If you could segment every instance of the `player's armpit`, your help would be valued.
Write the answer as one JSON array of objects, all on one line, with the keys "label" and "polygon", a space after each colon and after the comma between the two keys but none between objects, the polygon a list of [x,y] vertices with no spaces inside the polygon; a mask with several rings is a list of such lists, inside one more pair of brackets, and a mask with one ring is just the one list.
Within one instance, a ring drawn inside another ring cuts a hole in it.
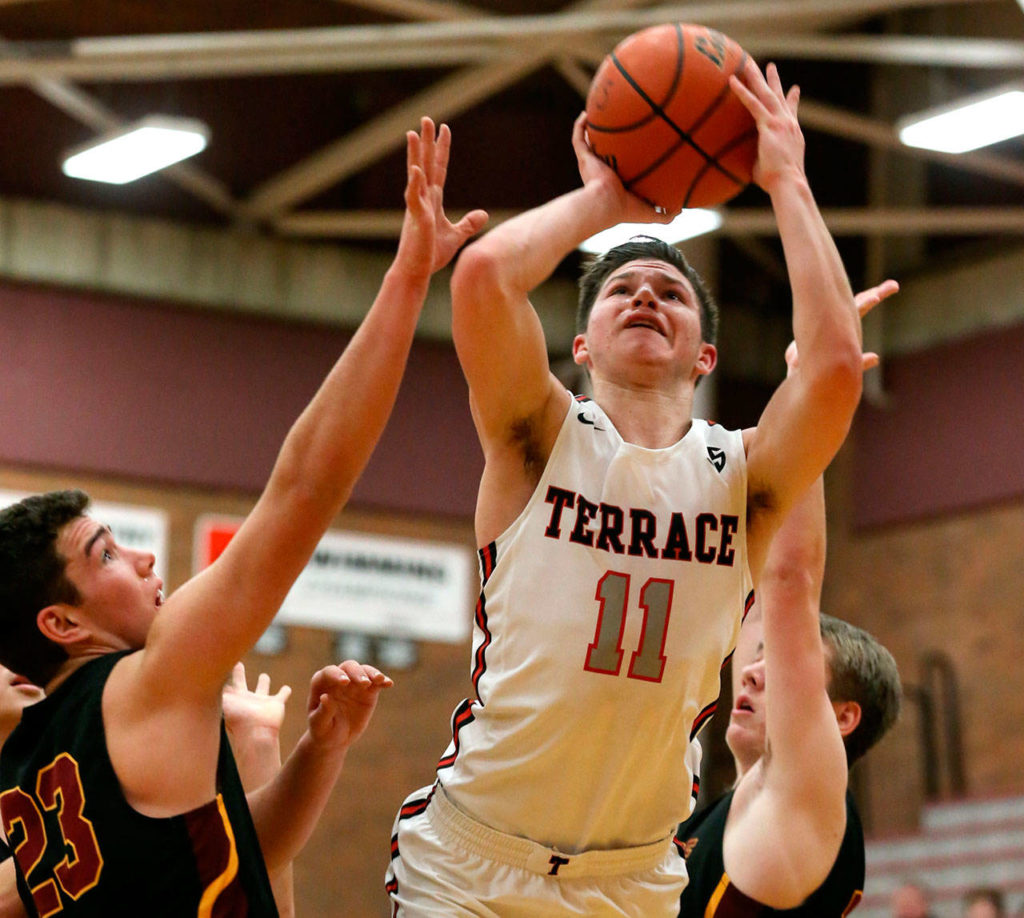
[{"label": "player's armpit", "polygon": [[0,918],[27,918],[28,914],[20,898],[17,888],[15,867],[13,858],[9,857],[0,864]]}]

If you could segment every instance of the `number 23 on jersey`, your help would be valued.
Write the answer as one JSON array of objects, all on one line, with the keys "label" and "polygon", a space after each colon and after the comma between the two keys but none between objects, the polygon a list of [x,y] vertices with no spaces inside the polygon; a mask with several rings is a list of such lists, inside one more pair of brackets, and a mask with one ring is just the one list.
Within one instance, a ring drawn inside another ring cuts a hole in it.
[{"label": "number 23 on jersey", "polygon": [[[38,773],[35,797],[20,788],[9,789],[0,798],[3,828],[14,854],[30,887],[33,900],[41,918],[59,913],[63,908],[60,890],[74,901],[98,883],[104,865],[92,823],[83,814],[85,801],[77,762],[67,753],[63,753]],[[53,870],[53,877],[33,885],[33,872],[45,857],[49,845],[55,845],[62,858]],[[59,836],[51,839],[43,814],[55,812]]]}]

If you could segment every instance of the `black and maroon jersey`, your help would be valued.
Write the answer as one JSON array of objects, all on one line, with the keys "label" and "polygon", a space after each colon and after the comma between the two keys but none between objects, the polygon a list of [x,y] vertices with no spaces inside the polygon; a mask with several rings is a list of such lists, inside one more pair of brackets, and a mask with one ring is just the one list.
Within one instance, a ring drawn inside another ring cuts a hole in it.
[{"label": "black and maroon jersey", "polygon": [[266,918],[278,915],[252,820],[225,732],[222,727],[216,798],[188,813],[168,818],[151,818],[133,810],[124,797],[107,752],[101,706],[103,689],[112,668],[125,654],[108,654],[77,669],[52,695],[25,710],[21,723],[4,745],[0,771],[0,815],[17,867],[19,890],[29,914],[108,917],[115,915],[175,916],[200,915],[212,918]]},{"label": "black and maroon jersey", "polygon": [[[697,813],[679,827],[676,841],[685,857],[689,881],[680,900],[680,918],[761,918],[778,915],[793,918],[842,918],[852,912],[862,898],[865,875],[864,839],[861,823],[851,794],[847,793],[847,816],[846,831],[833,868],[821,886],[798,908],[786,910],[776,910],[757,902],[737,889],[730,881],[725,871],[723,856],[723,835],[733,795],[732,790]],[[766,835],[766,844],[771,844],[770,831]],[[784,832],[786,827],[780,826],[777,831]]]}]

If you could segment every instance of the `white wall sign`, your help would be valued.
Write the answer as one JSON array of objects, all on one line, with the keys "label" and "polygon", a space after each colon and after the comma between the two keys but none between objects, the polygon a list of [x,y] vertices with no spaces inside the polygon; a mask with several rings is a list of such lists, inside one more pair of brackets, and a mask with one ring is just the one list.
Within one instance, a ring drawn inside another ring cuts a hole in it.
[{"label": "white wall sign", "polygon": [[[127,548],[151,552],[156,558],[154,569],[157,575],[165,580],[168,555],[168,521],[165,512],[154,508],[99,501],[91,501],[86,513],[98,522],[109,526],[117,543]],[[19,492],[0,489],[0,507],[6,507],[30,495],[29,492]]]},{"label": "white wall sign", "polygon": [[[472,552],[460,545],[400,539],[331,530],[323,537],[308,564],[285,599],[275,623],[306,625],[337,631],[351,630],[371,634],[457,643],[468,636],[471,624],[470,579],[474,572]],[[241,519],[207,516],[197,520],[195,564],[196,572],[213,562],[242,523]]]}]

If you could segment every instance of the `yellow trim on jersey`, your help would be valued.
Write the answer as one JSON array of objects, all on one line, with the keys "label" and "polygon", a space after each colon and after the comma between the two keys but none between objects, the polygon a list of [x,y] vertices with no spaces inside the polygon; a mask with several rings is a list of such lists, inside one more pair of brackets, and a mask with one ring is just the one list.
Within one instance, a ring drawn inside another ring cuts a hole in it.
[{"label": "yellow trim on jersey", "polygon": [[863,891],[858,889],[854,891],[850,901],[842,914],[842,918],[848,918],[848,917],[860,902],[863,897]]},{"label": "yellow trim on jersey", "polygon": [[704,914],[704,918],[714,918],[717,908],[730,884],[730,880],[727,873],[723,873],[721,880],[710,898]]},{"label": "yellow trim on jersey", "polygon": [[225,869],[205,890],[198,907],[197,918],[211,918],[216,901],[222,891],[231,884],[238,872],[239,861],[235,839],[231,825],[227,815],[222,795],[218,794],[216,799],[224,829],[229,845],[229,854],[228,863]]}]

